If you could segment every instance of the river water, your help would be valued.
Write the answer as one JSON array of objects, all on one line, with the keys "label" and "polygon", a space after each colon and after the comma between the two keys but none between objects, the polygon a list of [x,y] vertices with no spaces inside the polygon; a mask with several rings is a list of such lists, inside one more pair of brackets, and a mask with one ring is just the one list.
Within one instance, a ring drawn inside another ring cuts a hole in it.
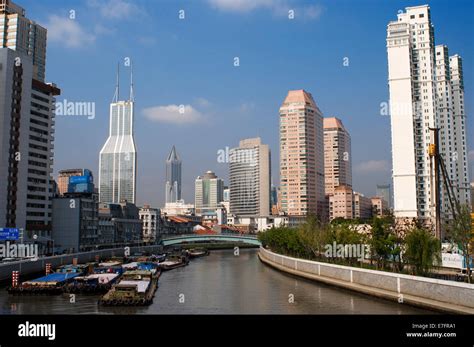
[{"label": "river water", "polygon": [[147,307],[126,308],[122,307],[101,307],[97,306],[98,296],[76,295],[73,303],[68,294],[56,296],[10,296],[4,288],[0,288],[0,314],[180,314],[393,314],[428,314],[432,312],[348,291],[284,274],[260,262],[258,258],[256,249],[242,249],[239,256],[235,256],[232,250],[214,251],[207,257],[192,260],[190,265],[163,273],[159,281],[159,287],[155,295],[153,304]]}]

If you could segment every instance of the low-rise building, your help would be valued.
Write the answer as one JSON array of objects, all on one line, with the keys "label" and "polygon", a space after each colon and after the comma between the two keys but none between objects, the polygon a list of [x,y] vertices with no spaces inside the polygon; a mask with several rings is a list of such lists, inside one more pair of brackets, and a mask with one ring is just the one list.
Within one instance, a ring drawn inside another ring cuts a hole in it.
[{"label": "low-rise building", "polygon": [[378,216],[380,217],[385,215],[388,208],[388,202],[381,196],[376,196],[371,198],[372,208],[373,215]]},{"label": "low-rise building", "polygon": [[155,242],[161,227],[161,221],[160,210],[155,208],[151,208],[150,205],[145,204],[139,211],[139,217],[142,222],[143,237],[143,241],[148,242]]},{"label": "low-rise building", "polygon": [[194,231],[194,227],[200,224],[200,216],[198,220],[197,219],[189,218],[191,216],[174,216],[162,215],[162,229],[164,234],[192,234]]},{"label": "low-rise building", "polygon": [[101,203],[99,208],[100,212],[100,217],[99,230],[101,234],[106,234],[109,241],[111,239],[110,234],[111,230],[110,225],[110,221],[113,225],[113,241],[111,246],[119,247],[128,244],[126,245],[137,243],[142,241],[142,222],[139,217],[139,209],[133,204],[123,200],[120,204]]},{"label": "low-rise building", "polygon": [[73,194],[65,193],[64,196],[53,198],[53,207],[52,238],[55,244],[55,249],[61,252],[66,252],[70,253],[91,250],[96,248],[102,241],[100,235],[98,224],[98,195],[93,193]]},{"label": "low-rise building", "polygon": [[362,194],[357,192],[354,192],[353,197],[354,205],[354,218],[363,219],[368,219],[372,217],[372,202],[370,198],[366,197]]},{"label": "low-rise building", "polygon": [[350,219],[354,218],[353,197],[353,191],[351,187],[347,185],[341,185],[333,188],[333,195],[329,196],[329,219],[332,220],[338,218]]},{"label": "low-rise building", "polygon": [[228,226],[237,228],[246,232],[262,232],[272,228],[284,227],[288,227],[293,228],[298,226],[306,221],[306,216],[296,216],[280,215],[278,216],[244,217],[231,216],[227,218],[227,222]]},{"label": "low-rise building", "polygon": [[164,208],[161,209],[161,213],[164,215],[172,216],[183,215],[194,215],[195,213],[195,208],[194,204],[187,204],[182,200],[178,200],[180,201],[166,203]]}]

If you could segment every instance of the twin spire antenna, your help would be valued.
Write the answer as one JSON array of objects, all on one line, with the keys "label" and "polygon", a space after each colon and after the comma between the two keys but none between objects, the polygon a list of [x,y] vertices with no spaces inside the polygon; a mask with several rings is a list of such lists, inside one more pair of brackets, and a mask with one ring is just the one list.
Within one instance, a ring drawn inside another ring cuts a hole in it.
[{"label": "twin spire antenna", "polygon": [[[120,67],[120,63],[117,63],[116,86],[113,101],[114,102],[116,103],[120,101]],[[134,102],[134,93],[133,86],[134,88],[133,79],[133,66],[131,62],[130,63],[130,91],[129,100],[127,101]]]}]

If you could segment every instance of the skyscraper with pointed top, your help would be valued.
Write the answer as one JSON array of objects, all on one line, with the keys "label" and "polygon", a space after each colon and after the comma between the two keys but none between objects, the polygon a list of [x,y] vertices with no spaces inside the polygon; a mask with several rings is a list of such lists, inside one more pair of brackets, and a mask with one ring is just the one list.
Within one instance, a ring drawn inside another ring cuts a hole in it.
[{"label": "skyscraper with pointed top", "polygon": [[133,83],[133,73],[132,66],[130,66],[130,95],[128,101],[121,101],[119,93],[119,68],[117,68],[117,80],[114,98],[110,106],[109,136],[100,153],[99,166],[99,198],[100,202],[109,203],[119,203],[125,200],[131,203],[136,203],[136,181],[137,153],[134,138],[134,106]]},{"label": "skyscraper with pointed top", "polygon": [[171,203],[176,202],[181,199],[181,160],[178,154],[174,145],[173,146],[170,153],[166,161],[166,203]]}]

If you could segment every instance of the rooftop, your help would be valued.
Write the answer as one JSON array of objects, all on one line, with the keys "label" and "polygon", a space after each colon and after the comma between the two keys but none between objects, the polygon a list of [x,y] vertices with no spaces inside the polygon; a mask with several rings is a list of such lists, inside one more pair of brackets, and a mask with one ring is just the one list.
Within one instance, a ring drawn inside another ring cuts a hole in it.
[{"label": "rooftop", "polygon": [[312,96],[311,93],[308,92],[302,89],[298,90],[290,90],[287,95],[283,103],[283,105],[293,103],[303,103],[308,104],[314,107],[316,107],[316,105]]},{"label": "rooftop", "polygon": [[335,117],[327,117],[329,118],[324,118],[324,129],[338,129],[345,130],[344,126],[342,122],[339,118]]}]

